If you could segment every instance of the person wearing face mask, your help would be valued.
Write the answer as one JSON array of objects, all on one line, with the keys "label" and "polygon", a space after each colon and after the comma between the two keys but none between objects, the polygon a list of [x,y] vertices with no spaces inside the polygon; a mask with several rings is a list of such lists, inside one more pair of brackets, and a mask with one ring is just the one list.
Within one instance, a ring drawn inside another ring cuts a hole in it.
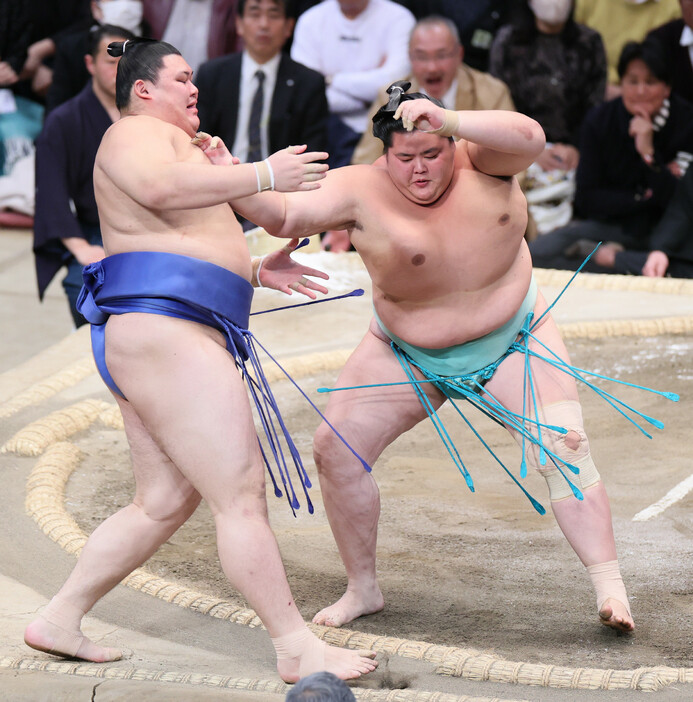
[{"label": "person wearing face mask", "polygon": [[531,210],[541,233],[568,222],[572,214],[572,198],[574,191],[574,177],[579,158],[578,143],[580,126],[589,109],[603,100],[607,73],[605,52],[601,38],[597,32],[572,20],[573,0],[528,0],[518,4],[516,20],[500,29],[491,48],[490,71],[509,86],[517,109],[537,120],[545,131],[547,142],[545,150],[528,171],[526,187]]},{"label": "person wearing face mask", "polygon": [[106,25],[120,27],[136,36],[140,35],[142,31],[143,8],[141,0],[92,0],[90,4],[91,14],[90,21],[78,29],[60,38],[56,43],[52,82],[46,95],[46,114],[79,93],[90,80],[90,76],[85,66],[84,57],[90,47],[90,32],[95,27]]},{"label": "person wearing face mask", "polygon": [[[670,91],[670,76],[658,42],[650,38],[641,43],[629,42],[623,49],[618,66],[621,96],[595,107],[586,117],[580,144],[581,159],[577,170],[575,208],[580,219],[538,238],[529,245],[535,267],[575,270],[600,241],[605,242],[595,253],[584,269],[592,272],[641,274],[647,252],[655,250],[652,236],[670,201],[693,153],[693,106]],[[631,252],[645,253],[635,265]]]},{"label": "person wearing face mask", "polygon": [[606,98],[610,99],[617,96],[620,90],[620,80],[617,67],[621,51],[625,44],[632,40],[641,42],[650,30],[664,23],[680,17],[680,9],[678,0],[575,0],[575,12],[574,17],[577,22],[584,24],[599,32],[602,37],[606,49],[608,64],[608,81]]}]

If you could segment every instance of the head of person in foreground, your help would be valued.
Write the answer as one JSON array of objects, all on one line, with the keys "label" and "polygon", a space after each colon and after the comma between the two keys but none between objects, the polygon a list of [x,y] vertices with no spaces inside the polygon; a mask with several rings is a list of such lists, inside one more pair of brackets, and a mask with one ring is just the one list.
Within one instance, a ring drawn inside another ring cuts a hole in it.
[{"label": "head of person in foreground", "polygon": [[355,702],[355,696],[346,683],[331,673],[327,672],[318,672],[307,676],[298,681],[287,694],[285,702]]}]

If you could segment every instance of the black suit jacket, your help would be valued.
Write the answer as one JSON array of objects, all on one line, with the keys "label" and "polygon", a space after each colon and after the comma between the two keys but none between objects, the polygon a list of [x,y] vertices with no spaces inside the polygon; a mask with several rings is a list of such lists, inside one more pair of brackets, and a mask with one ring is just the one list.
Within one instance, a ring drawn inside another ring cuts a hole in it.
[{"label": "black suit jacket", "polygon": [[650,250],[662,250],[672,259],[677,259],[693,265],[693,166],[691,166],[678,184],[674,195],[660,221],[653,232],[650,243]]},{"label": "black suit jacket", "polygon": [[[327,127],[328,107],[325,92],[324,78],[321,74],[294,61],[287,54],[282,54],[271,104],[268,131],[269,154],[291,145],[307,143],[308,151],[327,151]],[[205,62],[200,68],[195,82],[199,90],[198,107],[201,130],[222,138],[228,149],[233,153],[233,149],[239,109],[239,92],[242,51]]]},{"label": "black suit jacket", "polygon": [[672,81],[672,90],[688,101],[693,103],[693,72],[688,47],[680,46],[680,39],[685,25],[682,19],[676,19],[651,31],[647,36],[657,39],[661,44],[665,54],[667,63],[671,71]]}]

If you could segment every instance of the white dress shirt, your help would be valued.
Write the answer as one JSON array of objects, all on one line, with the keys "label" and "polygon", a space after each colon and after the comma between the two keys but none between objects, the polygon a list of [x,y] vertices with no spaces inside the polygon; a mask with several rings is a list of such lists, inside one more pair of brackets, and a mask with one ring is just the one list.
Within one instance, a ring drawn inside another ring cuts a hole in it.
[{"label": "white dress shirt", "polygon": [[256,91],[258,82],[255,75],[258,69],[265,73],[263,108],[260,128],[261,136],[261,143],[263,158],[269,156],[269,144],[268,127],[272,97],[274,92],[279,64],[281,59],[280,53],[264,64],[258,64],[244,51],[242,56],[239,92],[239,102],[236,131],[233,147],[233,155],[239,158],[243,162],[247,161],[249,143],[248,138],[248,131],[252,101]]}]

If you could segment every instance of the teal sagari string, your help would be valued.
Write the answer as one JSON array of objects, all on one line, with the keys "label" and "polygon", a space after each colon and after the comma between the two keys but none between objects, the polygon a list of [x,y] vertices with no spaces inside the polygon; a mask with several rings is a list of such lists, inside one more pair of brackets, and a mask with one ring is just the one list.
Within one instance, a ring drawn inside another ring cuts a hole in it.
[{"label": "teal sagari string", "polygon": [[[527,315],[517,338],[502,357],[474,373],[451,376],[440,376],[416,362],[392,340],[390,344],[408,380],[400,382],[381,383],[335,388],[318,388],[319,393],[402,385],[411,385],[454,463],[464,478],[469,490],[474,492],[473,480],[441,418],[433,407],[422,387],[423,383],[432,383],[446,395],[458,415],[495,460],[525,495],[538,513],[543,514],[547,511],[524,487],[490,447],[459,406],[455,399],[464,399],[490,419],[518,433],[521,437],[522,458],[520,468],[520,480],[527,477],[526,449],[528,443],[538,448],[540,464],[545,466],[550,460],[566,481],[577,499],[583,500],[582,492],[569,478],[565,470],[578,475],[580,469],[564,460],[543,443],[542,429],[567,434],[567,428],[541,423],[531,362],[535,359],[549,364],[592,390],[648,437],[653,438],[631,415],[636,416],[659,429],[665,427],[662,422],[643,413],[587,379],[587,376],[646,391],[676,402],[680,399],[676,393],[661,391],[576,367],[566,362],[532,333],[554,306],[597,249],[599,245],[588,256],[558,295],[536,321],[532,311]],[[516,352],[523,354],[523,407],[532,407],[534,417],[509,411],[485,388],[485,384],[493,375],[500,364],[511,354]],[[529,341],[535,342],[547,355],[529,348]],[[426,377],[419,381],[413,373],[415,367]]]}]

